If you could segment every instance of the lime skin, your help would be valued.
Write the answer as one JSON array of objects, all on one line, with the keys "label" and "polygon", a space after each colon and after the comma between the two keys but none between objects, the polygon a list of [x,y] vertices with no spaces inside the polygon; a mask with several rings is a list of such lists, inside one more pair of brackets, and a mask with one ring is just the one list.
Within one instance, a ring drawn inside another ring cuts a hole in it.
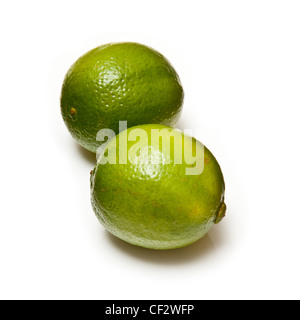
[{"label": "lime skin", "polygon": [[152,48],[136,43],[113,43],[98,47],[88,52],[82,56],[71,66],[66,75],[62,86],[60,103],[62,116],[69,131],[75,140],[82,146],[94,153],[102,142],[96,140],[97,132],[105,127],[119,133],[119,121],[128,121],[127,127],[144,124],[153,123],[174,126],[181,113],[184,98],[184,94],[180,80],[175,70],[165,57]]},{"label": "lime skin", "polygon": [[[149,139],[140,138],[138,142],[139,146],[135,155],[129,151],[137,143],[133,141],[127,141],[127,163],[124,163],[124,148],[121,148],[124,138],[128,138],[133,130],[142,129],[150,136],[153,129],[164,130],[162,136],[167,135],[173,128],[161,125],[152,124],[133,127],[121,133],[110,140],[103,149],[97,165],[91,174],[91,196],[93,209],[98,219],[107,230],[117,237],[131,244],[147,248],[161,250],[180,248],[195,242],[204,236],[212,227],[215,223],[219,223],[225,215],[226,207],[224,200],[225,185],[222,173],[219,165],[212,153],[198,141],[193,138],[187,148],[195,150],[198,145],[200,151],[196,158],[202,161],[203,169],[202,174],[188,175],[186,169],[194,166],[183,161],[178,165],[175,160],[176,152],[181,152],[184,142],[175,139],[170,145],[170,153],[168,154],[161,143],[154,147]],[[116,153],[115,164],[103,161],[112,146],[116,146]],[[175,136],[185,137],[182,131],[175,130]],[[155,158],[161,160],[155,162]]]}]

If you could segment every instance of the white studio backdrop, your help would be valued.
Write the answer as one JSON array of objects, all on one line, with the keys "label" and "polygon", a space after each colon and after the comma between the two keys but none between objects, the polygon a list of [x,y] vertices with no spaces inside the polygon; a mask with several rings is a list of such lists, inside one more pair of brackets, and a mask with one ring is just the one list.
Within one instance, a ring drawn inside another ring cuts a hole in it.
[{"label": "white studio backdrop", "polygon": [[[296,1],[150,1],[29,1],[6,1],[0,4],[1,49],[0,53],[1,115],[0,133],[2,146],[0,176],[1,195],[0,208],[0,299],[299,299],[300,269],[299,247],[300,237],[299,183],[300,179],[299,122],[300,94],[300,3]],[[95,163],[94,157],[75,144],[61,119],[59,104],[60,90],[65,73],[73,62],[87,51],[106,42],[133,41],[153,47],[169,59],[180,76],[185,92],[184,111],[177,127],[194,130],[196,138],[203,142],[214,154],[222,167],[226,184],[227,217],[204,238],[190,247],[166,252],[158,252],[131,246],[109,235],[98,222],[90,206],[89,174]]]}]

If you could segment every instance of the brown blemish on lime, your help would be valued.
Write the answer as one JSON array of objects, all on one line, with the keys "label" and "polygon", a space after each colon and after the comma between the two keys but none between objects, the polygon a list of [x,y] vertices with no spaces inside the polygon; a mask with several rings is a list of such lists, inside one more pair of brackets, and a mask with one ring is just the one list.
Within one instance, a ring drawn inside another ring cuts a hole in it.
[{"label": "brown blemish on lime", "polygon": [[199,209],[197,208],[195,208],[192,213],[194,214],[192,215],[198,215],[199,213]]},{"label": "brown blemish on lime", "polygon": [[210,158],[206,157],[204,159],[204,164],[208,164],[210,162]]},{"label": "brown blemish on lime", "polygon": [[153,208],[154,207],[160,207],[162,206],[154,201],[152,203]]},{"label": "brown blemish on lime", "polygon": [[70,114],[73,115],[74,115],[78,112],[77,111],[75,108],[71,108],[70,110]]},{"label": "brown blemish on lime", "polygon": [[127,190],[127,192],[137,198],[138,196],[139,198],[139,194],[134,192],[130,190]]}]

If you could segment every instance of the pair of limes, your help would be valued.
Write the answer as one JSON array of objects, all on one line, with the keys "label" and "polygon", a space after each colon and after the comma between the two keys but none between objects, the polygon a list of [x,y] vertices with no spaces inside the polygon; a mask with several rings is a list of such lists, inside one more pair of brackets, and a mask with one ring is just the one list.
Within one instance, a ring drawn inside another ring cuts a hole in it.
[{"label": "pair of limes", "polygon": [[[176,124],[181,112],[184,95],[181,83],[176,72],[163,55],[148,47],[135,43],[118,43],[100,46],[82,56],[71,66],[64,80],[61,96],[61,111],[65,122],[72,136],[85,148],[96,153],[100,146],[100,153],[98,162],[91,176],[91,186],[92,204],[97,217],[107,230],[116,236],[132,244],[153,249],[171,249],[185,246],[198,240],[208,232],[214,223],[218,223],[224,216],[226,209],[224,201],[224,180],[220,167],[211,152],[198,141],[171,127]],[[120,125],[125,123],[128,129],[123,131]]]}]

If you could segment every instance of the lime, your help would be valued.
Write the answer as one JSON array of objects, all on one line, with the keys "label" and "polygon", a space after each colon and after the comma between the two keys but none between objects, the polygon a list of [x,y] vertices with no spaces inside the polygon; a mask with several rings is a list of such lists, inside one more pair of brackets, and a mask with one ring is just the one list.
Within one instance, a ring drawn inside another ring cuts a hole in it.
[{"label": "lime", "polygon": [[66,125],[74,139],[81,145],[94,153],[102,143],[96,140],[97,132],[105,127],[119,133],[119,121],[127,121],[127,127],[150,123],[158,123],[168,125],[174,125],[180,116],[184,95],[182,87],[177,73],[164,56],[149,47],[135,43],[114,43],[100,46],[90,51],[78,59],[71,67],[65,77],[61,93],[61,112]]},{"label": "lime", "polygon": [[91,175],[91,194],[93,209],[98,219],[108,231],[117,237],[131,244],[152,249],[172,249],[186,246],[203,237],[215,223],[219,223],[225,215],[226,207],[224,201],[224,195],[225,189],[223,176],[219,165],[212,153],[198,141],[178,130],[162,125],[151,124],[133,127],[110,139],[103,149],[97,164]]}]

